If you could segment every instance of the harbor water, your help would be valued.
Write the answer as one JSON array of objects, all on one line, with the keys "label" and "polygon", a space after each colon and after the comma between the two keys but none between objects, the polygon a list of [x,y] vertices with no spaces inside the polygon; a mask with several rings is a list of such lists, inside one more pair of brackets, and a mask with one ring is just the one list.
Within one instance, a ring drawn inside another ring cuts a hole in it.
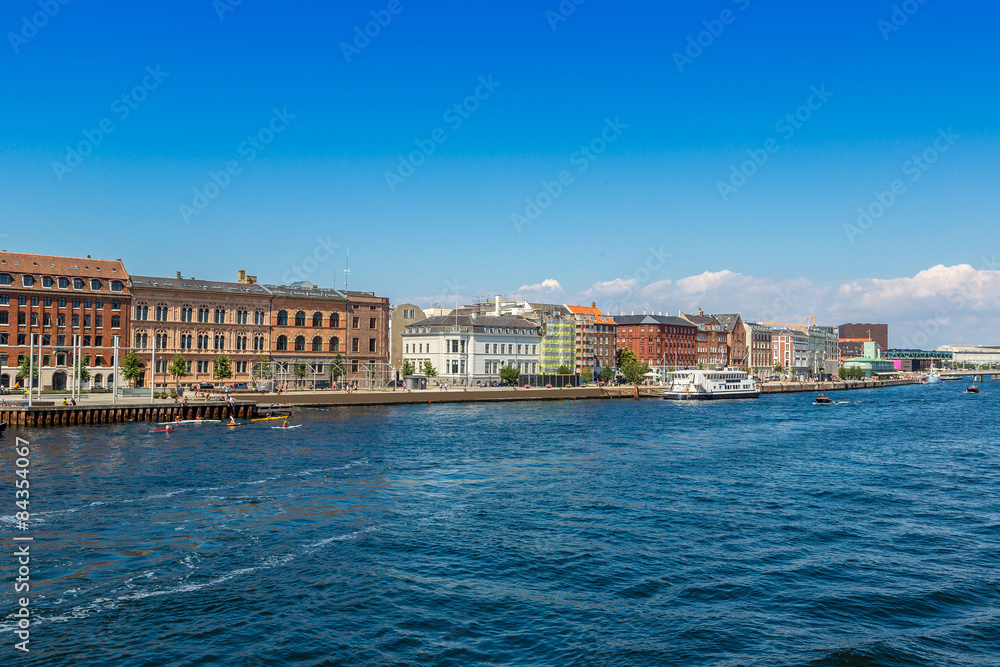
[{"label": "harbor water", "polygon": [[[6,432],[3,440],[0,531],[4,533],[2,633],[3,665],[951,665],[996,665],[1000,659],[1000,383],[984,382],[981,395],[964,394],[964,382],[834,393],[835,405],[816,406],[810,394],[768,395],[757,400],[678,403],[647,399],[301,409],[290,421],[303,427],[284,431],[272,421],[238,426],[200,425],[164,434],[147,423]],[[15,536],[34,538],[30,545],[30,654],[16,649]],[[15,512],[16,434],[30,442],[30,521],[18,531]]]}]

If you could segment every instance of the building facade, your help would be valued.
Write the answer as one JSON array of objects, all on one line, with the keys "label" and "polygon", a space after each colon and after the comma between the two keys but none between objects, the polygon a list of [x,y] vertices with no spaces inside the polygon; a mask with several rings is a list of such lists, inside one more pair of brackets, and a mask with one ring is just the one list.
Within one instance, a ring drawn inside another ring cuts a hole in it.
[{"label": "building facade", "polygon": [[390,347],[390,363],[395,370],[399,371],[402,365],[403,357],[403,347],[402,334],[407,325],[426,319],[427,317],[422,309],[416,305],[407,303],[395,306],[390,310],[389,325]]},{"label": "building facade", "polygon": [[838,328],[838,339],[869,339],[877,342],[881,350],[885,350],[889,349],[888,340],[888,325],[883,323],[852,323],[848,324],[841,324]]},{"label": "building facade", "polygon": [[[252,283],[209,281],[183,277],[179,271],[174,277],[132,276],[132,303],[129,342],[146,369],[139,386],[195,386],[201,382],[250,383],[254,364],[270,354],[271,295],[264,287]],[[168,369],[176,355],[184,357],[189,374],[178,379],[168,373]],[[222,355],[229,360],[231,378],[216,378]]]},{"label": "building facade", "polygon": [[809,339],[806,333],[799,330],[786,328],[772,332],[772,351],[773,365],[780,365],[784,367],[789,375],[805,376],[809,368]]},{"label": "building facade", "polygon": [[589,369],[592,377],[596,377],[604,367],[613,368],[615,365],[615,354],[616,346],[614,321],[595,306],[597,302],[592,302],[591,307],[566,305],[572,319],[575,323],[574,341],[575,372],[582,375],[585,369]]},{"label": "building facade", "polygon": [[522,318],[507,316],[489,316],[457,315],[426,319],[406,326],[403,332],[403,358],[414,366],[417,374],[423,374],[425,363],[429,362],[437,374],[435,381],[459,386],[498,381],[501,367],[509,366],[517,368],[523,375],[537,375],[540,371],[540,350],[542,339],[540,324]]},{"label": "building facade", "polygon": [[749,363],[746,332],[744,328],[744,324],[740,314],[714,314],[713,316],[721,326],[726,335],[727,359],[726,366],[741,367],[749,367]]},{"label": "building facade", "polygon": [[697,363],[706,368],[723,368],[728,365],[730,357],[728,342],[728,335],[723,326],[716,318],[699,311],[698,315],[680,313],[680,318],[688,321],[697,326],[698,330],[697,339]]},{"label": "building facade", "polygon": [[774,354],[772,348],[772,329],[766,325],[750,322],[744,322],[743,325],[748,353],[748,363],[751,373],[759,377],[769,377],[774,363]]},{"label": "building facade", "polygon": [[690,368],[697,364],[697,344],[698,326],[681,318],[664,315],[643,315],[618,315],[611,317],[615,323],[616,339],[616,350],[630,349],[636,356],[639,361],[654,367]]},{"label": "building facade", "polygon": [[323,289],[308,284],[281,285],[267,285],[263,287],[271,294],[270,313],[271,332],[268,369],[260,374],[262,379],[274,379],[278,386],[287,389],[307,387],[326,387],[347,374],[347,323],[348,301],[346,295],[337,290]]},{"label": "building facade", "polygon": [[92,389],[114,386],[116,371],[112,366],[114,341],[118,339],[122,356],[128,345],[130,290],[131,279],[121,260],[105,260],[0,252],[0,384],[6,388],[28,386],[27,377],[19,381],[16,376],[22,359],[27,359],[34,340],[35,368],[40,354],[41,364],[36,385],[44,389],[61,390],[67,388],[74,362],[73,349],[75,337],[80,341],[91,378],[83,387]]}]

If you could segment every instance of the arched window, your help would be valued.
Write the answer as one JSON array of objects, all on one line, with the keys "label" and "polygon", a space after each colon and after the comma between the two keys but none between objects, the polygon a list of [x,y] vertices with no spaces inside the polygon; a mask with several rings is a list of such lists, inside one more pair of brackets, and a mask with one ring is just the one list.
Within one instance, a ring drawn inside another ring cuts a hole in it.
[{"label": "arched window", "polygon": [[329,346],[329,351],[334,352],[339,352],[340,342],[338,337],[335,336],[330,339]]},{"label": "arched window", "polygon": [[286,310],[282,310],[277,313],[277,319],[276,326],[288,326],[288,314]]},{"label": "arched window", "polygon": [[94,386],[95,388],[99,388],[102,386],[103,378],[102,374],[96,374],[94,377]]},{"label": "arched window", "polygon": [[287,336],[282,335],[277,338],[276,343],[276,349],[279,351],[287,351],[288,347],[287,348],[288,342]]},{"label": "arched window", "polygon": [[340,318],[339,313],[331,313],[329,320],[330,324],[328,325],[332,328],[336,328],[340,326]]},{"label": "arched window", "polygon": [[317,312],[313,314],[312,322],[312,326],[318,328],[322,327],[323,317],[321,312]]},{"label": "arched window", "polygon": [[295,351],[305,351],[305,337],[300,335],[296,337],[294,345]]},{"label": "arched window", "polygon": [[320,336],[315,336],[312,341],[312,351],[316,351],[318,352],[322,351],[322,340]]},{"label": "arched window", "polygon": [[295,316],[295,326],[300,327],[304,327],[306,323],[306,317],[304,311],[298,311]]}]

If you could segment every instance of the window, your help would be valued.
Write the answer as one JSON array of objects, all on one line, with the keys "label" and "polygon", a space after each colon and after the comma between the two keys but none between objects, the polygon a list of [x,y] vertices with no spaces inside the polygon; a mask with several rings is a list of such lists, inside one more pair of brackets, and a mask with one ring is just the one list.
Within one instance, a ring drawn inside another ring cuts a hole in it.
[{"label": "window", "polygon": [[26,334],[24,333],[18,333],[17,338],[17,345],[20,346],[25,346],[26,344]]},{"label": "window", "polygon": [[323,348],[322,339],[320,336],[315,336],[312,341],[312,351],[320,352]]},{"label": "window", "polygon": [[370,318],[369,328],[373,329],[376,328],[376,318],[372,317],[374,318]]},{"label": "window", "polygon": [[83,279],[79,278],[73,278],[73,285],[74,289],[80,290],[84,289],[85,284]]},{"label": "window", "polygon": [[371,352],[375,352],[376,350],[376,339],[372,338],[369,341],[369,351]]},{"label": "window", "polygon": [[247,350],[247,344],[248,340],[246,336],[236,336],[236,350]]},{"label": "window", "polygon": [[137,333],[135,336],[135,347],[139,349],[145,349],[147,344],[147,334],[143,333]]},{"label": "window", "polygon": [[103,345],[103,336],[97,334],[94,338],[94,345],[99,347]]},{"label": "window", "polygon": [[198,322],[203,323],[209,323],[209,318],[210,312],[208,308],[204,307],[200,307],[198,310]]},{"label": "window", "polygon": [[294,347],[295,351],[305,351],[305,340],[304,336],[299,335],[295,339]]},{"label": "window", "polygon": [[[82,337],[82,343],[81,343],[83,347],[90,347],[91,345],[91,336],[89,335],[85,335],[83,336]],[[100,363],[96,364],[100,366]],[[98,359],[100,358],[99,356]]]},{"label": "window", "polygon": [[57,326],[60,327],[64,327],[65,325],[65,315],[60,313],[61,314],[57,314]]},{"label": "window", "polygon": [[12,285],[12,277],[8,274],[0,274],[0,285]]},{"label": "window", "polygon": [[260,311],[255,311],[254,316],[254,325],[263,325],[265,322],[264,312]]},{"label": "window", "polygon": [[330,316],[330,322],[329,326],[332,328],[336,328],[340,326],[340,318],[339,313],[332,313]]},{"label": "window", "polygon": [[111,320],[111,325],[112,329],[120,329],[121,325],[121,319],[119,315],[112,315]]},{"label": "window", "polygon": [[0,325],[5,325],[9,324],[9,315],[7,311],[0,311]]},{"label": "window", "polygon": [[120,311],[121,309],[121,301],[119,300],[112,300],[111,302],[112,310],[116,311]]},{"label": "window", "polygon": [[306,323],[306,317],[304,311],[298,311],[295,316],[295,327],[304,327]]},{"label": "window", "polygon": [[44,276],[42,279],[42,283],[43,287],[49,288],[53,286],[53,282],[52,278],[48,276]]},{"label": "window", "polygon": [[24,275],[22,278],[23,285],[26,287],[32,287],[34,283],[34,277],[29,275]]},{"label": "window", "polygon": [[323,319],[322,313],[317,312],[313,314],[312,322],[312,326],[318,328],[322,327]]},{"label": "window", "polygon": [[112,292],[123,292],[123,285],[121,281],[114,280],[110,282],[110,287]]},{"label": "window", "polygon": [[166,305],[161,304],[155,307],[154,317],[156,321],[167,321],[168,317],[168,309]]},{"label": "window", "polygon": [[248,312],[245,310],[236,310],[236,324],[247,324]]},{"label": "window", "polygon": [[225,323],[225,308],[216,308],[214,312],[214,323]]},{"label": "window", "polygon": [[[9,334],[6,332],[2,332],[4,333],[0,333],[0,345],[1,345],[5,346],[9,344]],[[6,363],[2,364],[6,366]]]},{"label": "window", "polygon": [[247,374],[247,369],[248,361],[237,361],[235,363],[236,373],[243,374]]},{"label": "window", "polygon": [[181,322],[193,322],[193,311],[192,307],[188,306],[181,307]]},{"label": "window", "polygon": [[58,277],[58,287],[61,289],[67,289],[69,285],[69,283],[68,279],[64,277],[60,277],[59,279]]},{"label": "window", "polygon": [[32,296],[30,300],[31,302],[31,306],[35,307],[39,306],[39,297],[35,296]]},{"label": "window", "polygon": [[72,321],[71,325],[75,328],[79,327],[80,322],[80,318],[78,314],[73,314],[72,317]]},{"label": "window", "polygon": [[359,351],[359,339],[357,338],[353,338],[352,341],[352,351],[356,352]]},{"label": "window", "polygon": [[254,350],[259,351],[264,350],[264,337],[254,337]]},{"label": "window", "polygon": [[199,334],[197,337],[197,349],[208,349],[208,336],[204,334]]},{"label": "window", "polygon": [[206,361],[197,361],[197,373],[209,373],[209,363],[206,359]]},{"label": "window", "polygon": [[134,319],[139,320],[146,320],[148,316],[148,306],[140,305],[135,306],[135,314]]},{"label": "window", "polygon": [[[180,337],[180,345],[181,349],[192,349],[192,334],[182,334]],[[162,347],[166,347],[166,335],[157,334],[156,338],[157,340],[157,348]]]},{"label": "window", "polygon": [[329,344],[329,351],[334,352],[340,352],[340,342],[338,337],[335,336],[330,339]]},{"label": "window", "polygon": [[352,318],[352,328],[356,329],[359,328],[359,317],[356,316]]},{"label": "window", "polygon": [[31,313],[30,320],[32,326],[38,326],[39,322],[38,314],[36,313]]},{"label": "window", "polygon": [[103,319],[102,315],[95,315],[95,327],[98,328],[102,328],[103,326]]},{"label": "window", "polygon": [[279,351],[287,351],[288,347],[287,348],[288,342],[287,336],[282,335],[277,338],[276,343],[276,349]]},{"label": "window", "polygon": [[99,280],[95,279],[91,279],[90,283],[90,287],[92,291],[99,291],[101,288],[101,284]]},{"label": "window", "polygon": [[46,307],[51,307],[52,303],[52,301],[51,297],[44,297],[43,301],[43,305]]},{"label": "window", "polygon": [[225,347],[225,335],[216,335],[214,338],[214,350],[223,350]]},{"label": "window", "polygon": [[276,322],[276,326],[288,326],[288,314],[286,310],[282,310],[277,313]]},{"label": "window", "polygon": [[9,305],[9,295],[0,295],[0,305]]},{"label": "window", "polygon": [[94,303],[94,307],[97,309],[103,309],[103,301],[100,299],[96,299]]}]

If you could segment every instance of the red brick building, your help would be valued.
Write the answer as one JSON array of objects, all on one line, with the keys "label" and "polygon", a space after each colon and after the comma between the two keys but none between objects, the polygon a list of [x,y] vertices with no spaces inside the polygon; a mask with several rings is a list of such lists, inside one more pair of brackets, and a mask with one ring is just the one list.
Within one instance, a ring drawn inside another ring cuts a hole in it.
[{"label": "red brick building", "polygon": [[679,368],[695,366],[696,360],[696,340],[697,326],[685,320],[675,317],[659,315],[611,316],[616,326],[616,350],[628,348],[633,351],[639,360],[653,366],[662,366]]},{"label": "red brick building", "polygon": [[42,388],[60,390],[66,388],[72,373],[74,336],[79,335],[83,355],[89,355],[91,379],[84,388],[105,388],[113,383],[115,371],[112,367],[114,339],[119,336],[122,356],[128,346],[130,302],[130,277],[121,260],[108,260],[0,252],[0,385],[9,388],[18,383],[16,377],[21,358],[27,358],[32,337],[41,347],[41,367],[38,380]]},{"label": "red brick building", "polygon": [[697,356],[696,363],[708,368],[722,368],[728,365],[730,357],[727,333],[724,326],[714,317],[699,311],[699,315],[691,315],[681,312],[679,317],[697,326]]}]

